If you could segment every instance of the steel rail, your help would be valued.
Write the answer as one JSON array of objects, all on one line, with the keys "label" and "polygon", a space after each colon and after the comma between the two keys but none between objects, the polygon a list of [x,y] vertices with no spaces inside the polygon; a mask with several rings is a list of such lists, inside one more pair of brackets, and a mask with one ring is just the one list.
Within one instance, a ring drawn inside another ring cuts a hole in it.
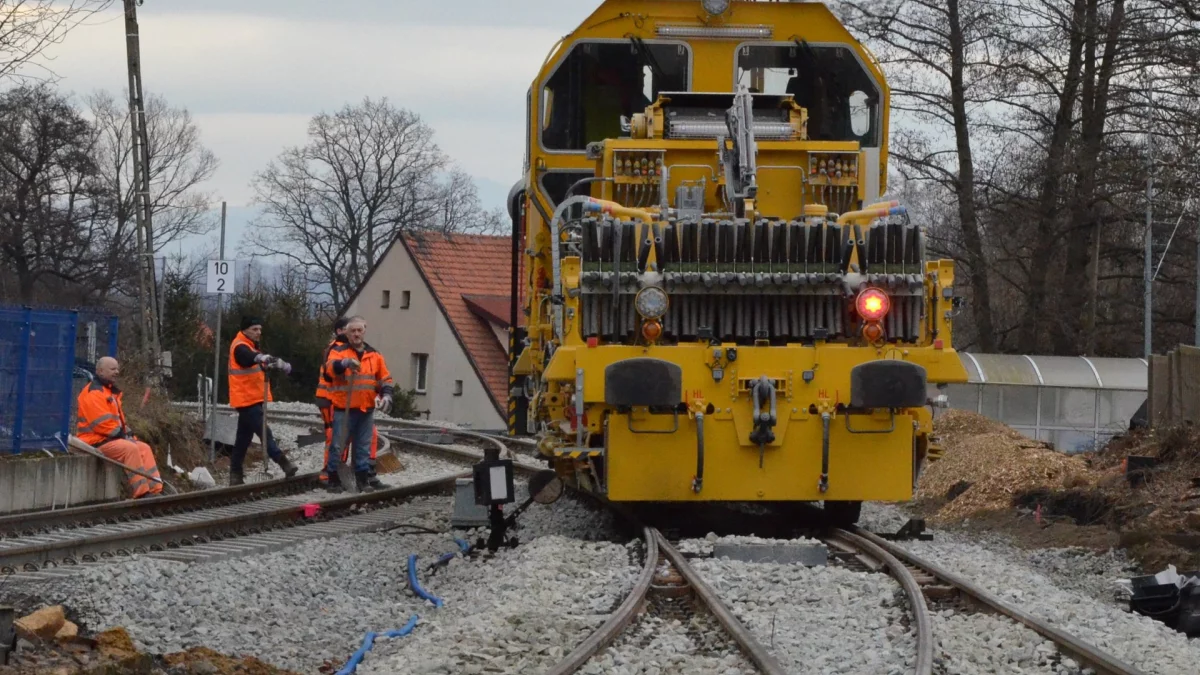
[{"label": "steel rail", "polygon": [[452,487],[457,479],[467,477],[469,473],[456,473],[405,486],[336,498],[320,502],[320,516],[313,518],[305,518],[303,505],[297,504],[278,508],[191,522],[103,534],[91,537],[65,539],[0,550],[0,573],[16,573],[21,568],[35,572],[39,567],[77,564],[78,560],[110,557],[114,552],[133,551],[140,549],[157,550],[235,537],[240,526],[253,534],[303,524],[322,522],[357,512],[355,507],[377,507],[393,501]]},{"label": "steel rail", "polygon": [[658,533],[650,528],[643,528],[643,535],[646,549],[646,553],[642,571],[633,587],[625,599],[606,621],[583,642],[546,673],[546,675],[571,675],[604,649],[632,622],[646,599],[658,561]]},{"label": "steel rail", "polygon": [[655,530],[658,545],[666,557],[692,587],[696,594],[718,621],[734,639],[745,654],[765,675],[788,675],[783,667],[732,612],[715,591],[668,541],[662,534]]},{"label": "steel rail", "polygon": [[861,528],[855,528],[854,534],[882,549],[906,564],[923,570],[933,577],[951,586],[974,602],[1026,626],[1057,645],[1060,650],[1084,666],[1094,669],[1098,675],[1145,675],[1142,671],[1050,624],[1019,609],[1007,604],[991,593],[974,583],[935,564],[917,556],[903,547],[883,539]]},{"label": "steel rail", "polygon": [[[411,446],[443,455],[447,455],[457,460],[478,462],[484,459],[483,455],[473,453],[469,451],[444,445],[434,444],[384,433],[384,435],[393,443]],[[514,460],[514,472],[526,475],[531,475],[542,469]]]},{"label": "steel rail", "polygon": [[920,585],[913,574],[900,560],[883,548],[863,536],[844,530],[833,530],[832,538],[840,541],[872,557],[886,568],[888,572],[901,586],[908,600],[916,631],[917,655],[915,666],[915,675],[932,675],[935,643],[931,620],[925,596]]},{"label": "steel rail", "polygon": [[177,514],[301,492],[316,485],[318,474],[314,472],[276,480],[231,487],[225,487],[167,496],[151,497],[60,509],[35,511],[0,517],[0,539],[31,536],[59,529],[69,529]]}]

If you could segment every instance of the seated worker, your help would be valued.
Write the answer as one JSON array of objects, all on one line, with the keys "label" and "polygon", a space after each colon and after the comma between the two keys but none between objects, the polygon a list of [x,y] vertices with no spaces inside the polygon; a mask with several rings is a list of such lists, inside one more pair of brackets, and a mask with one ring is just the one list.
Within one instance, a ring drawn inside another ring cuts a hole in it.
[{"label": "seated worker", "polygon": [[125,472],[128,487],[133,499],[161,494],[163,487],[152,450],[146,443],[138,441],[127,424],[122,405],[123,394],[114,381],[119,374],[119,365],[116,359],[102,356],[96,363],[95,379],[80,392],[77,403],[77,437],[97,449],[107,457],[120,463],[151,475],[156,481],[130,471]]}]

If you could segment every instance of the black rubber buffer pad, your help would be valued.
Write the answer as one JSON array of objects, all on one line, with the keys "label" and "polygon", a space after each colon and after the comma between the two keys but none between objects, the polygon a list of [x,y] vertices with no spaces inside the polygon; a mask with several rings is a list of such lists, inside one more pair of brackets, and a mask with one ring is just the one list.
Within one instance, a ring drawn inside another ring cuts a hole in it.
[{"label": "black rubber buffer pad", "polygon": [[605,368],[605,401],[607,405],[620,407],[639,406],[676,406],[682,402],[682,370],[680,366],[667,361],[651,358],[632,358],[613,363]]},{"label": "black rubber buffer pad", "polygon": [[922,366],[902,360],[887,359],[865,363],[855,367],[851,373],[851,406],[855,408],[913,408],[925,406],[927,402],[927,372]]}]

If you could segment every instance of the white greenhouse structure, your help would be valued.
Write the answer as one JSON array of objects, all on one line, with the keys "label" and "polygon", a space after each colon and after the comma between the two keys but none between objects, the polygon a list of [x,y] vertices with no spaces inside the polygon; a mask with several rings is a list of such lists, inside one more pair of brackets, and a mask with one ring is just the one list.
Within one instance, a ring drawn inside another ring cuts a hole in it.
[{"label": "white greenhouse structure", "polygon": [[1114,435],[1129,429],[1130,421],[1147,399],[1148,366],[1144,359],[1128,359],[959,353],[969,376],[968,384],[949,385],[945,391],[951,408],[970,410],[1004,423],[1032,438],[1050,443],[1058,450],[1068,453],[1085,452],[1101,446]]}]

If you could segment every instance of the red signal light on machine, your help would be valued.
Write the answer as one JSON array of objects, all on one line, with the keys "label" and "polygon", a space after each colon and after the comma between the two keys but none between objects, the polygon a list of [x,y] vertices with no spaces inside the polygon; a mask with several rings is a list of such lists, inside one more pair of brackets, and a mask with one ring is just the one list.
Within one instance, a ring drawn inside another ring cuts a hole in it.
[{"label": "red signal light on machine", "polygon": [[662,325],[660,322],[653,320],[648,320],[643,323],[642,330],[643,337],[649,342],[654,342],[662,335]]},{"label": "red signal light on machine", "polygon": [[890,309],[890,299],[883,291],[873,288],[867,288],[859,294],[856,301],[856,309],[861,318],[869,322],[878,322],[886,316]]}]

